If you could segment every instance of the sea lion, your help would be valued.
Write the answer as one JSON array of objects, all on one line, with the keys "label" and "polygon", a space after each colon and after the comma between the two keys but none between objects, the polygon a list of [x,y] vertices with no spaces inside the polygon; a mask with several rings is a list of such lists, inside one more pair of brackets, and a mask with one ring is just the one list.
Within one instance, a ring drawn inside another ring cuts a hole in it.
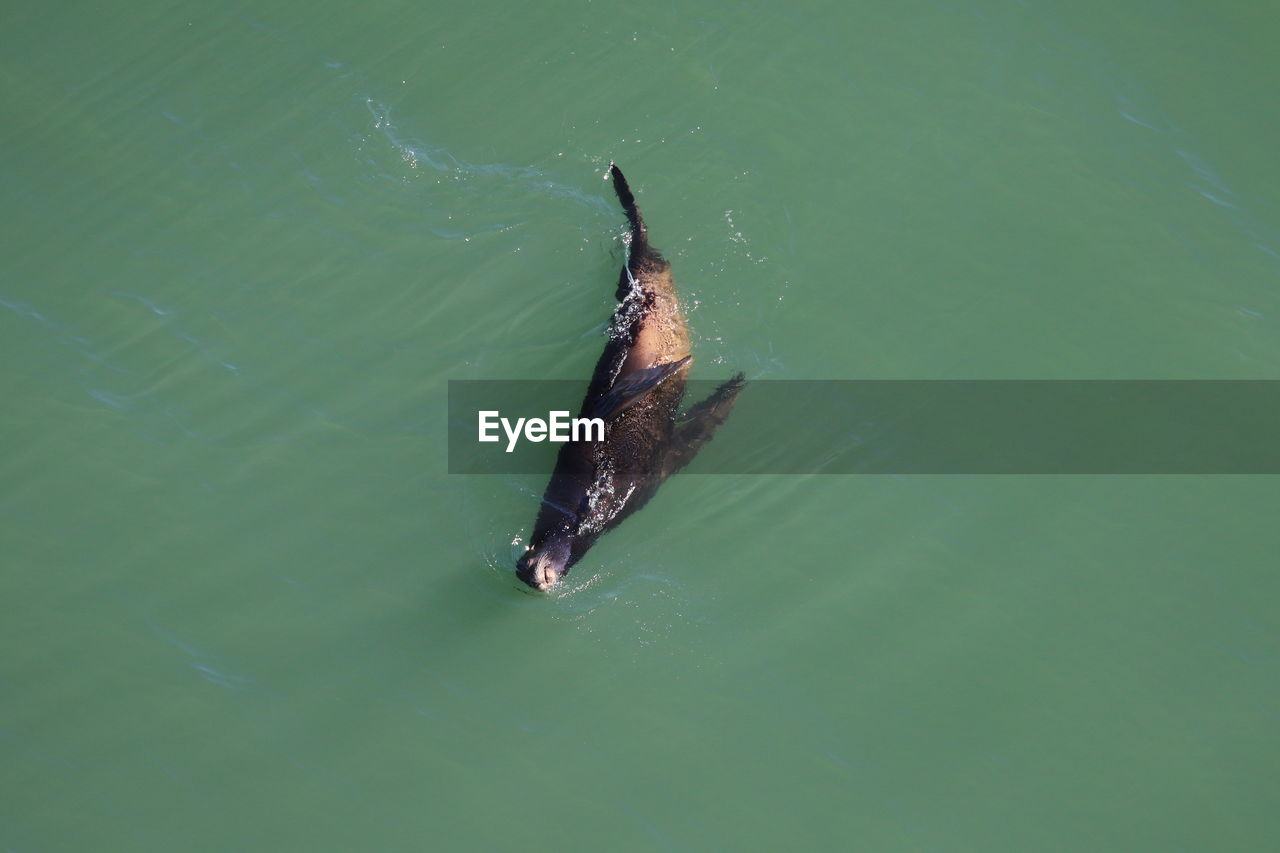
[{"label": "sea lion", "polygon": [[620,301],[611,318],[609,337],[586,392],[580,416],[605,419],[604,440],[566,443],[561,448],[527,548],[515,567],[518,578],[533,587],[544,591],[563,578],[599,537],[645,504],[669,476],[689,463],[727,417],[745,381],[741,373],[719,386],[713,394],[677,418],[692,358],[687,325],[676,294],[668,261],[649,244],[646,226],[622,172],[612,163],[609,170],[616,193],[630,224],[629,252],[619,276],[616,298]]}]

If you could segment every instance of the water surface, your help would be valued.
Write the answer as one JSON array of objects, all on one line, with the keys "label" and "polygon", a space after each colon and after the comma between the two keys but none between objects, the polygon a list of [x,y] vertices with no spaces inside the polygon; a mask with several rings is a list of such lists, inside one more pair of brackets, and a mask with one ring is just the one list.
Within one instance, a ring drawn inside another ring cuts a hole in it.
[{"label": "water surface", "polygon": [[539,478],[446,476],[444,401],[448,379],[586,378],[598,354],[622,247],[623,222],[602,173],[611,159],[624,167],[691,308],[697,378],[816,379],[1277,379],[1280,352],[1280,177],[1275,14],[1266,4],[986,2],[873,5],[732,3],[320,3],[31,4],[3,12],[0,250],[0,849],[15,851],[560,849],[1265,850],[1276,836],[1280,650],[1274,477],[684,477],[596,546],[555,597],[523,595],[510,573],[544,485]]}]

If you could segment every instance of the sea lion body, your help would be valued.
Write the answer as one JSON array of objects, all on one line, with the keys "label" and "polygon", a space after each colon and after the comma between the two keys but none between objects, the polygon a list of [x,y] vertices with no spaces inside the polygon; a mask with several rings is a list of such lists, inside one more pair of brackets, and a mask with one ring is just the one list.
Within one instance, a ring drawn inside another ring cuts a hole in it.
[{"label": "sea lion body", "polygon": [[566,574],[599,537],[646,503],[668,476],[688,463],[728,414],[743,383],[739,374],[677,422],[692,357],[688,329],[673,282],[669,262],[648,244],[647,229],[620,169],[610,166],[614,188],[631,225],[629,253],[619,277],[616,308],[610,324],[609,339],[597,363],[579,417],[600,417],[606,421],[604,440],[563,444],[542,502],[528,548],[517,564],[517,576],[532,587],[545,590]]}]

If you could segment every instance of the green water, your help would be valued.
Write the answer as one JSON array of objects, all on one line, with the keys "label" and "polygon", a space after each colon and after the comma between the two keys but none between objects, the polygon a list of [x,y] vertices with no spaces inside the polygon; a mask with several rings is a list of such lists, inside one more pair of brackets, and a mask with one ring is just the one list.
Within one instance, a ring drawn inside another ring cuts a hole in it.
[{"label": "green water", "polygon": [[1279,16],[1270,4],[1188,2],[624,3],[9,3],[0,15],[0,439],[0,851],[546,850],[1203,851],[1272,849],[1280,829],[1279,480],[1266,477],[685,477],[592,550],[556,597],[522,594],[510,569],[539,504],[540,478],[446,476],[444,404],[447,379],[586,378],[598,353],[620,259],[623,221],[601,172],[612,158],[625,168],[690,305],[698,379],[744,370],[753,378],[1280,378]]}]

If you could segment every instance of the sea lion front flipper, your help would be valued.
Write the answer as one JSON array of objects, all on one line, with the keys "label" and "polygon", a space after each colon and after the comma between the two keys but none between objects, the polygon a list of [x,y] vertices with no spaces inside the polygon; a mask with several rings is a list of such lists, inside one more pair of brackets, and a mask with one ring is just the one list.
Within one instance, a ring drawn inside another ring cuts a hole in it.
[{"label": "sea lion front flipper", "polygon": [[591,411],[590,416],[608,420],[628,409],[663,382],[692,361],[692,355],[679,360],[632,372],[615,383],[612,388],[599,399]]},{"label": "sea lion front flipper", "polygon": [[663,461],[661,475],[664,480],[691,462],[700,449],[711,440],[716,431],[726,420],[732,409],[738,394],[746,385],[744,374],[739,373],[719,386],[709,397],[693,406],[681,416]]}]

